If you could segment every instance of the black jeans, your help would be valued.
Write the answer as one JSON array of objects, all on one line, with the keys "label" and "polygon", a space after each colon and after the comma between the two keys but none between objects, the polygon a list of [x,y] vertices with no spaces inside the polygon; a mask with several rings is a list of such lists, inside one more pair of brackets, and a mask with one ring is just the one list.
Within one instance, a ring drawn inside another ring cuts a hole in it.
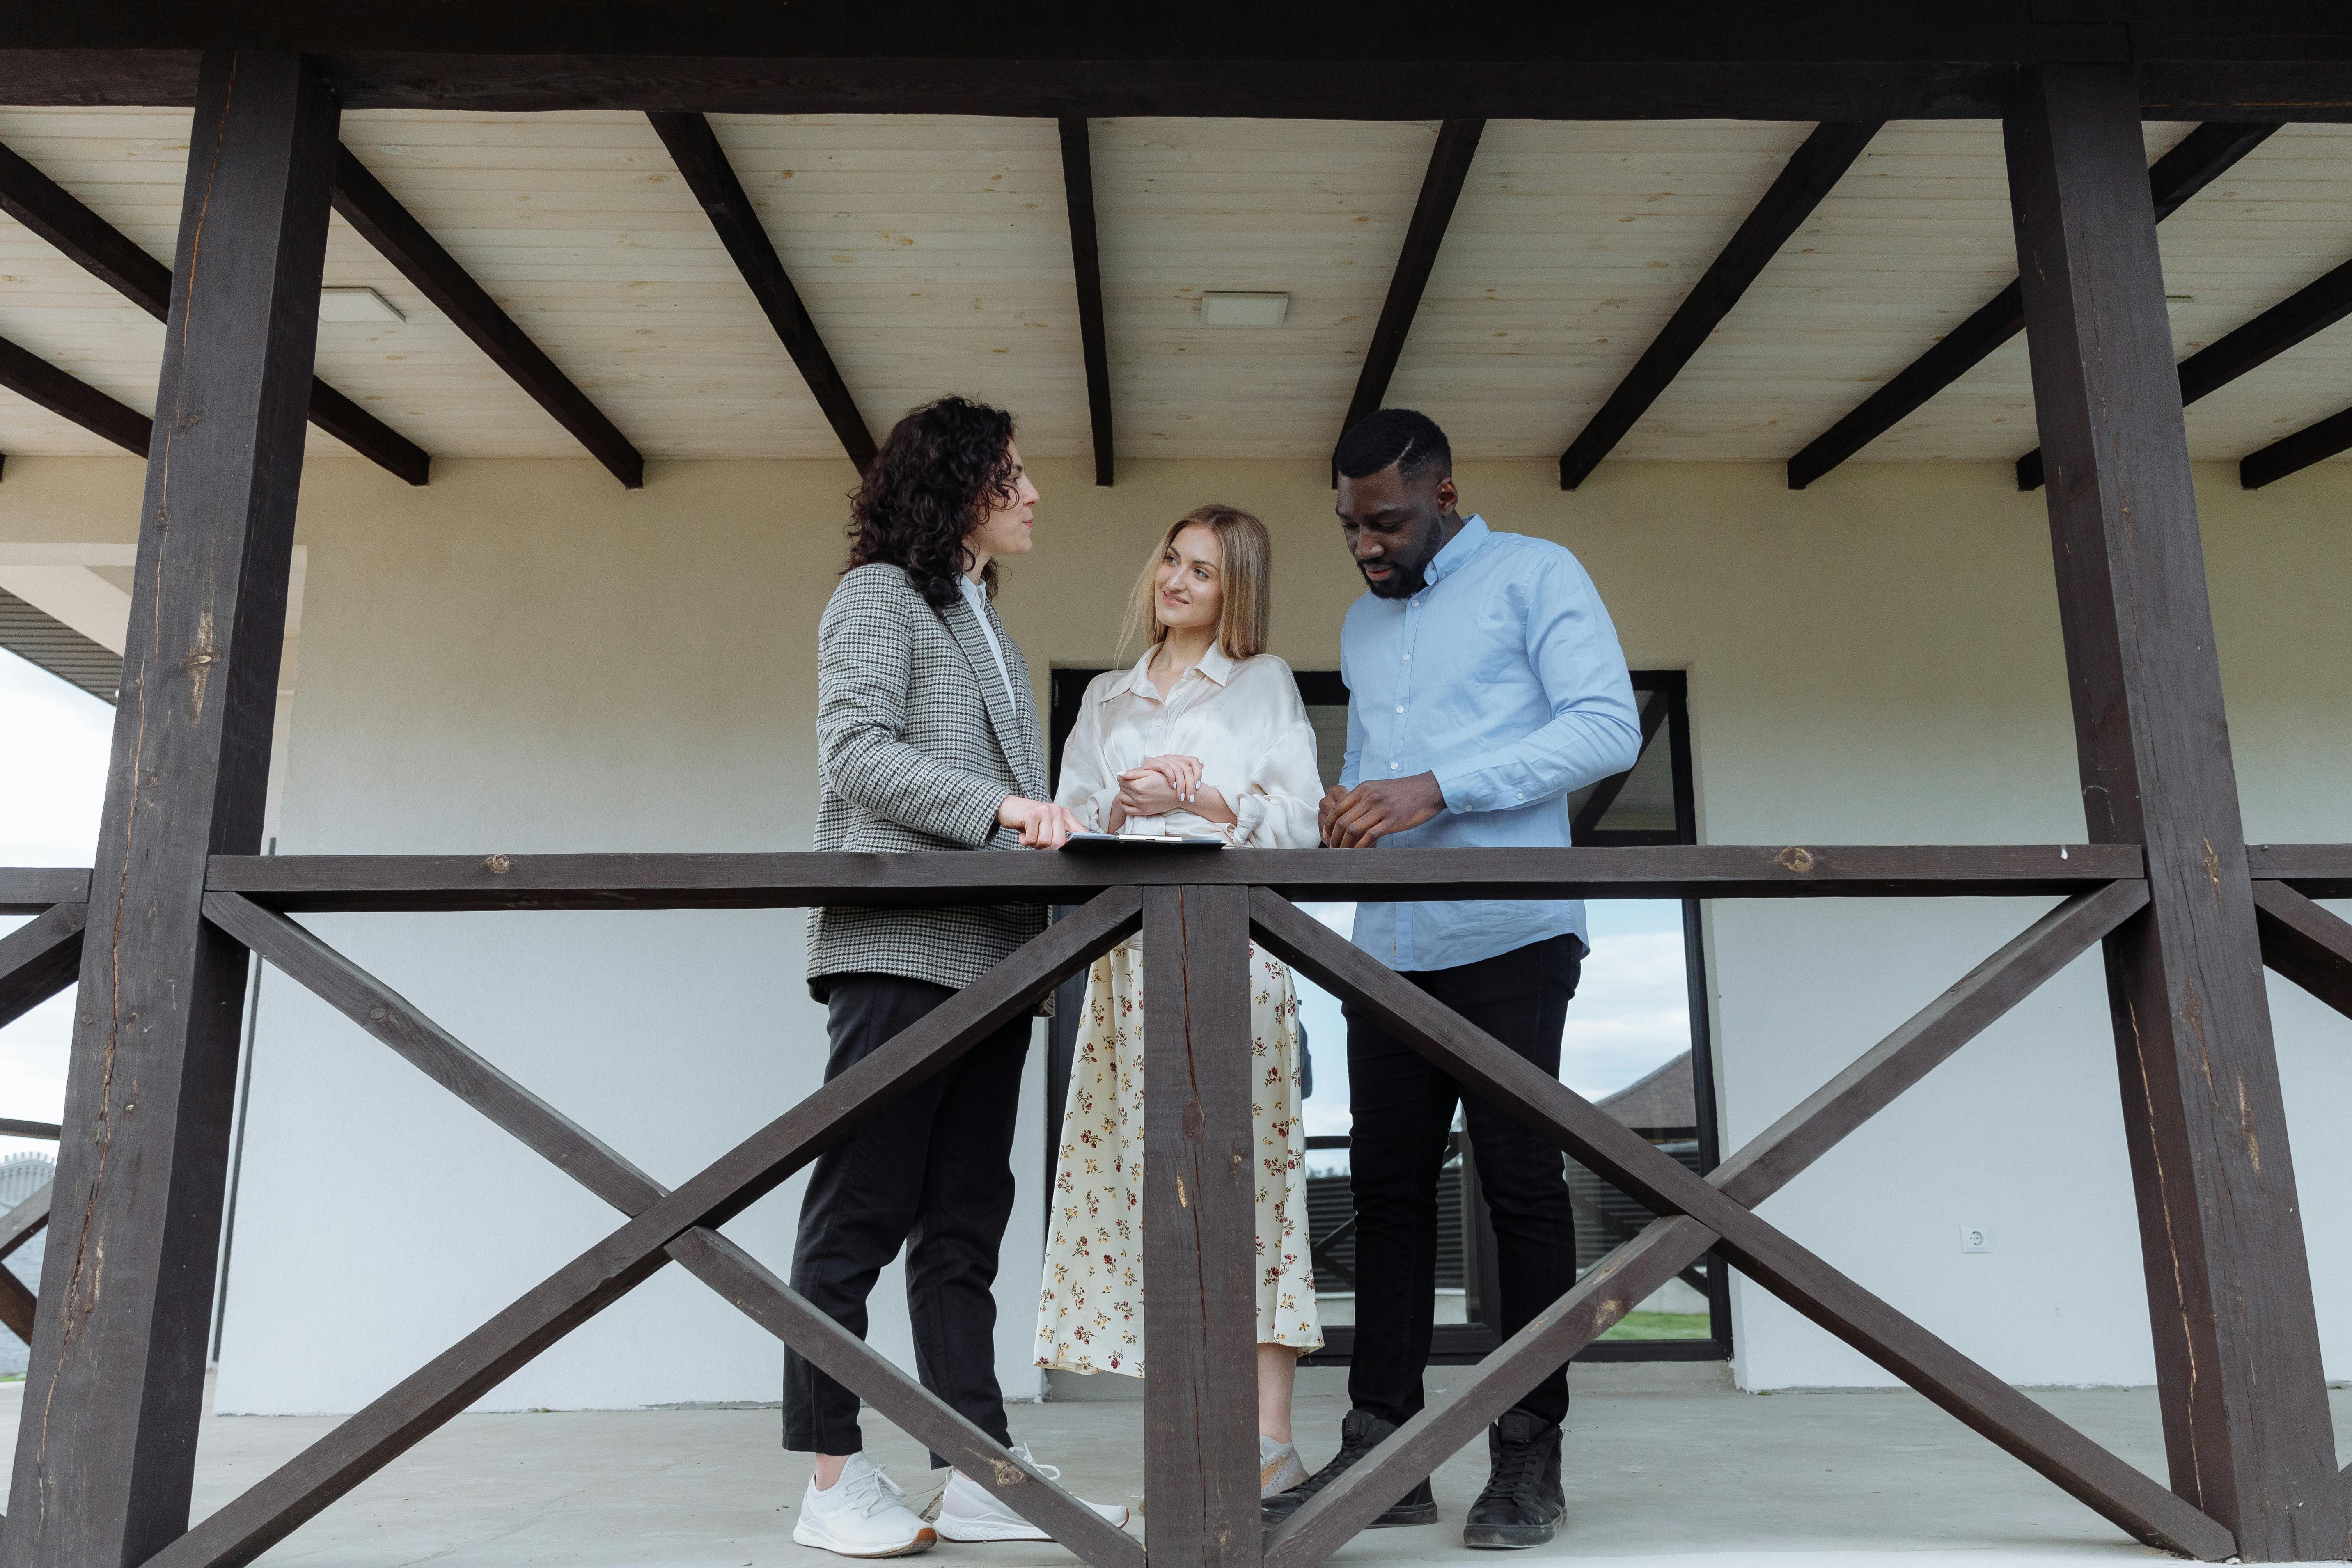
[{"label": "black jeans", "polygon": [[[907,1290],[920,1383],[1002,1444],[1011,1440],[994,1364],[992,1283],[1016,1189],[1010,1159],[1031,1026],[1025,1016],[997,1031],[956,1062],[869,1118],[848,1140],[816,1159],[804,1195],[790,1280],[791,1288],[862,1340],[867,1331],[866,1300],[880,1271],[905,1245]],[[947,987],[896,976],[859,973],[830,978],[828,1082],[955,994]],[[785,1448],[845,1456],[862,1450],[858,1396],[787,1349],[782,1380]]]},{"label": "black jeans", "polygon": [[[1359,1281],[1349,1392],[1353,1405],[1400,1425],[1420,1411],[1433,1328],[1438,1182],[1456,1104],[1460,1103],[1497,1239],[1502,1300],[1494,1325],[1506,1340],[1570,1289],[1577,1276],[1574,1224],[1560,1150],[1480,1099],[1464,1095],[1454,1081],[1379,1026],[1349,1009],[1348,1047],[1352,1116],[1351,1184],[1357,1217],[1356,1269]],[[1563,935],[1473,963],[1403,975],[1549,1075],[1557,1076],[1566,1010],[1579,983],[1581,950],[1577,937]],[[1553,1426],[1564,1419],[1569,1400],[1565,1363],[1519,1400],[1517,1407]]]}]

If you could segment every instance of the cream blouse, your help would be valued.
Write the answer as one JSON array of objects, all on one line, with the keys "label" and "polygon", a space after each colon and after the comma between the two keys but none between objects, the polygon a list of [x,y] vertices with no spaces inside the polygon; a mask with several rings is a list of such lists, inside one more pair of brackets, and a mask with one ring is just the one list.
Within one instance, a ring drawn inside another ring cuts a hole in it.
[{"label": "cream blouse", "polygon": [[1287,663],[1269,654],[1235,661],[1214,646],[1198,665],[1185,672],[1163,697],[1149,677],[1150,649],[1130,670],[1105,672],[1090,683],[1066,745],[1056,803],[1069,808],[1088,831],[1105,831],[1119,788],[1118,776],[1153,755],[1181,754],[1200,759],[1204,784],[1217,788],[1237,816],[1234,824],[1214,823],[1188,811],[1126,818],[1120,832],[1222,836],[1236,847],[1304,848],[1318,844],[1318,803],[1322,793],[1315,736]]}]

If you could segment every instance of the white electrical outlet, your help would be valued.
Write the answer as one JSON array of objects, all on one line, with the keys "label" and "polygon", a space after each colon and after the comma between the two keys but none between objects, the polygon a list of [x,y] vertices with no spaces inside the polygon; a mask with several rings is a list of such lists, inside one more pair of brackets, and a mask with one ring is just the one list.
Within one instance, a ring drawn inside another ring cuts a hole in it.
[{"label": "white electrical outlet", "polygon": [[1980,1225],[1963,1223],[1959,1228],[1961,1252],[1974,1254],[1989,1254],[1991,1250],[1989,1229]]}]

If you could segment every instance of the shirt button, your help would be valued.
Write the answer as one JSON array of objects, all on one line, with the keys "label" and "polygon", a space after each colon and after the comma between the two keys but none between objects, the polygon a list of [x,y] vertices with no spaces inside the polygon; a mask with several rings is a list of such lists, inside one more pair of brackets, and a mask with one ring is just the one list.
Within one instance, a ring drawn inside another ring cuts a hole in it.
[{"label": "shirt button", "polygon": [[1515,795],[1515,799],[1523,802],[1525,798],[1523,791]]},{"label": "shirt button", "polygon": [[1412,657],[1409,652],[1402,655],[1403,660],[1409,662]]},{"label": "shirt button", "polygon": [[1401,704],[1394,709],[1395,713],[1401,714],[1404,711],[1404,708]]}]

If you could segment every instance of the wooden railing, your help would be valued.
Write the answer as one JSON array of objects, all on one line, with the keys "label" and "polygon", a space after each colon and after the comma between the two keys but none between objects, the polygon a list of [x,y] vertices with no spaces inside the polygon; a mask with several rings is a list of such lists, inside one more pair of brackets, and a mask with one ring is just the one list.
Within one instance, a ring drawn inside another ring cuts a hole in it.
[{"label": "wooden railing", "polygon": [[[1144,1408],[1150,1548],[1171,1563],[1312,1568],[1565,1361],[1710,1250],[2144,1543],[2216,1562],[2237,1550],[2230,1530],[2007,1384],[1756,1215],[1758,1205],[2068,963],[2138,915],[2150,899],[2137,846],[1701,847],[1551,850],[1232,851],[1116,859],[1072,855],[661,855],[217,858],[209,863],[204,916],[618,1209],[625,1224],[148,1561],[157,1568],[205,1568],[250,1561],[669,1262],[679,1264],[904,1429],[1101,1568],[1139,1568],[1144,1550],[811,1306],[719,1228],[857,1126],[1139,930],[1155,959],[1146,973],[1145,1280],[1155,1340]],[[1247,954],[1253,940],[1359,1008],[1456,1079],[1635,1197],[1658,1216],[1336,1484],[1261,1540],[1256,1475]],[[658,1184],[289,917],[324,911],[896,906],[1013,900],[1079,907],[898,1038],[781,1115],[674,1191]],[[1307,899],[1933,897],[2024,895],[2064,900],[1703,1179],[1292,905]],[[2352,1015],[2352,928],[2310,900],[2352,893],[2352,846],[2255,847],[2250,853],[2267,963]],[[64,988],[77,974],[86,871],[0,870],[0,909],[40,917],[0,943],[0,1022]]]}]

